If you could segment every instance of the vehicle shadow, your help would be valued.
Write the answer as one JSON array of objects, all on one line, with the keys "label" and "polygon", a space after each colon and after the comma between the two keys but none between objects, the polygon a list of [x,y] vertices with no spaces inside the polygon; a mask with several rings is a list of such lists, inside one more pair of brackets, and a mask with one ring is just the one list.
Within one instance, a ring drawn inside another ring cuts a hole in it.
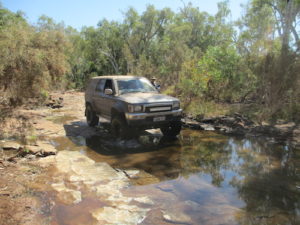
[{"label": "vehicle shadow", "polygon": [[116,155],[131,154],[147,152],[152,151],[157,151],[163,148],[170,146],[178,145],[179,143],[177,138],[171,138],[165,137],[159,132],[151,130],[152,131],[144,131],[140,133],[138,137],[132,139],[126,140],[118,138],[113,137],[110,132],[109,128],[110,128],[109,124],[105,123],[100,125],[96,127],[89,127],[85,121],[74,121],[64,125],[66,135],[70,140],[76,144],[78,143],[77,139],[73,137],[81,137],[85,139],[85,145],[94,151],[100,154],[105,155]]},{"label": "vehicle shadow", "polygon": [[161,133],[154,130],[142,132],[138,138],[129,140],[115,139],[110,133],[107,124],[101,125],[94,128],[90,127],[83,121],[74,121],[64,125],[67,137],[75,146],[82,147],[88,152],[84,153],[88,155],[93,159],[99,159],[108,163],[114,168],[125,169],[138,169],[144,171],[161,180],[176,179],[179,175],[181,170],[180,155],[181,142],[176,138],[171,139],[164,137]]}]

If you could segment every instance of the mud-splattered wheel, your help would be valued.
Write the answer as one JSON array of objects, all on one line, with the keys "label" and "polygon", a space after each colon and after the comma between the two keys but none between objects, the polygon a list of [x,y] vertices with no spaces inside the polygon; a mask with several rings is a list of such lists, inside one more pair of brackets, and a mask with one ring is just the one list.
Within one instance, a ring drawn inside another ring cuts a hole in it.
[{"label": "mud-splattered wheel", "polygon": [[113,118],[111,124],[111,129],[113,136],[123,138],[125,139],[130,138],[131,134],[132,134],[131,130],[128,126],[125,120],[118,116],[117,116]]},{"label": "mud-splattered wheel", "polygon": [[86,118],[87,122],[90,127],[94,127],[94,126],[98,125],[99,121],[99,118],[93,110],[91,106],[89,105],[87,105],[86,108]]},{"label": "mud-splattered wheel", "polygon": [[181,121],[175,121],[173,122],[172,122],[166,126],[165,126],[161,128],[160,128],[162,133],[163,133],[164,136],[171,137],[175,137],[180,133],[182,125],[181,127]]}]

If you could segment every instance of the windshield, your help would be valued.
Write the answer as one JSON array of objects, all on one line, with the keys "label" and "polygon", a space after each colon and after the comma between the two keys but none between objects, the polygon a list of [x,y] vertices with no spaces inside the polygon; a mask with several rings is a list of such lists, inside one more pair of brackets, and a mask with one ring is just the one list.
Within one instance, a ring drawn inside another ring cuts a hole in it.
[{"label": "windshield", "polygon": [[133,78],[131,79],[127,79],[117,80],[119,92],[119,94],[122,94],[136,92],[157,92],[157,90],[155,88],[147,79],[143,78]]}]

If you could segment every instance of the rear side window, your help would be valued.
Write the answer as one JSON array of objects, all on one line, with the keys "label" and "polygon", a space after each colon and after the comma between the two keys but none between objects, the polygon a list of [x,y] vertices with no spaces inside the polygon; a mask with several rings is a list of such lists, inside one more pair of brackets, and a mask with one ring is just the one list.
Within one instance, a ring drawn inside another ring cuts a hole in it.
[{"label": "rear side window", "polygon": [[97,83],[96,89],[96,92],[101,93],[105,92],[104,91],[104,87],[105,83],[106,80],[102,79],[98,81],[100,82]]}]

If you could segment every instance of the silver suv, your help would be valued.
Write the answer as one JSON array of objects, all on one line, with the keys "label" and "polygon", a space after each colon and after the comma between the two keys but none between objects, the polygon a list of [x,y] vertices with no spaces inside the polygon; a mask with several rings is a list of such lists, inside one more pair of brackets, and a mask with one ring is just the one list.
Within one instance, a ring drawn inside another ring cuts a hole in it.
[{"label": "silver suv", "polygon": [[181,119],[182,109],[180,109],[180,103],[178,99],[167,95],[160,94],[147,78],[134,76],[122,76],[106,76],[94,77],[89,82],[85,94],[85,103],[86,107],[85,114],[89,126],[95,126],[98,124],[100,116],[111,121],[111,131],[116,137],[127,138],[132,136],[137,131],[153,128],[160,128],[162,132],[165,136],[175,136],[179,134],[181,129]]}]

